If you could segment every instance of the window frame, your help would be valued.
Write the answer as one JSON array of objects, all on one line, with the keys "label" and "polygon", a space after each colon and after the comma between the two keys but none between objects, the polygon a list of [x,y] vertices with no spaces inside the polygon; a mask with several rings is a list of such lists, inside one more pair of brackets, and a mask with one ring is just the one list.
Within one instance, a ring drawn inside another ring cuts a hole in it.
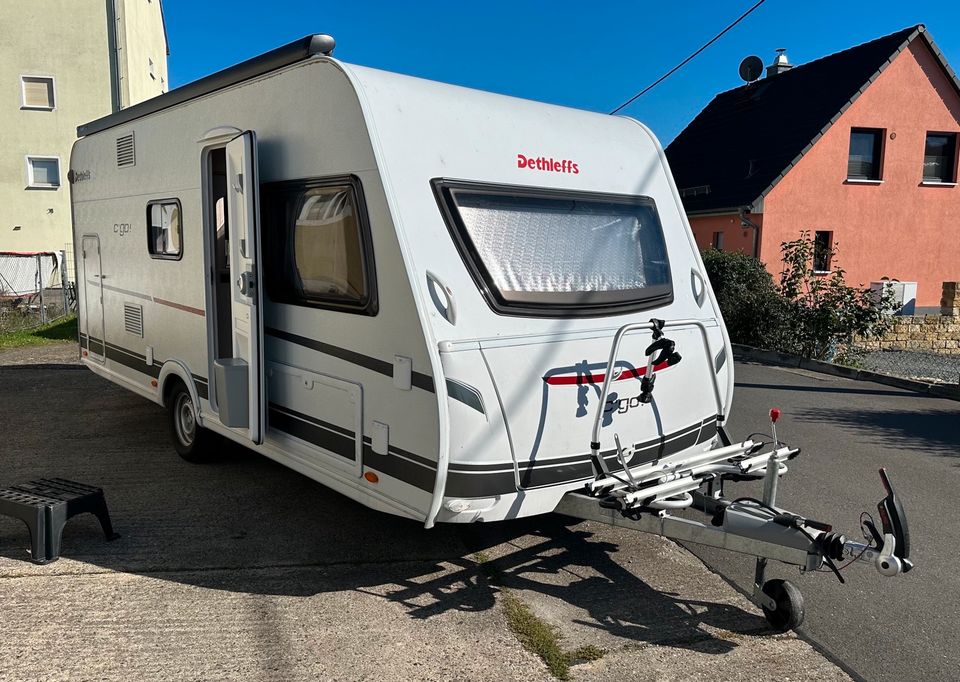
[{"label": "window frame", "polygon": [[[34,111],[55,111],[57,107],[57,93],[56,80],[53,75],[31,74],[20,74],[21,110]],[[26,102],[25,79],[49,80],[51,84],[52,94],[52,102],[51,106],[38,106],[28,105]]]},{"label": "window frame", "polygon": [[[59,155],[39,155],[29,154],[25,156],[27,180],[27,189],[52,190],[59,190],[62,185],[62,165]],[[58,181],[56,185],[48,184],[37,184],[34,179],[33,167],[31,163],[32,160],[55,160],[57,164],[57,171]]]},{"label": "window frame", "polygon": [[[496,314],[506,316],[549,318],[586,318],[623,314],[666,306],[674,302],[674,284],[669,252],[656,204],[651,197],[491,183],[440,178],[430,181],[435,197],[447,228],[464,263],[487,303]],[[570,301],[557,301],[557,294],[518,292],[511,301],[503,296],[469,237],[468,230],[462,222],[453,193],[457,191],[527,197],[535,199],[565,199],[647,206],[652,207],[661,229],[669,281],[666,285],[651,285],[649,294],[637,298],[637,290],[622,292],[565,292]],[[583,301],[585,297],[595,301]]]},{"label": "window frame", "polygon": [[[146,204],[146,238],[148,255],[153,259],[160,260],[178,261],[182,260],[184,251],[183,227],[184,223],[184,216],[182,210],[182,205],[179,198],[173,197],[151,200]],[[157,254],[153,252],[151,242],[152,242],[151,223],[151,207],[154,205],[162,205],[164,204],[176,204],[177,206],[180,218],[179,223],[179,240],[180,248],[178,254]]]},{"label": "window frame", "polygon": [[[261,208],[261,240],[263,247],[263,274],[265,282],[265,293],[271,302],[310,308],[375,317],[379,312],[379,301],[372,233],[362,181],[356,175],[348,174],[278,181],[260,184]],[[273,240],[279,235],[283,237],[284,248],[291,226],[286,201],[283,201],[283,224],[277,226],[276,201],[291,194],[301,195],[312,188],[346,187],[350,189],[356,211],[363,277],[366,289],[366,297],[357,303],[334,298],[297,295],[292,289],[282,284],[285,249],[279,249]]]},{"label": "window frame", "polygon": [[[924,138],[923,163],[921,170],[921,183],[925,185],[943,185],[952,186],[957,184],[958,168],[958,158],[960,155],[960,133],[953,131],[927,131]],[[950,169],[951,175],[949,180],[926,178],[925,170],[927,139],[932,135],[937,136],[952,137],[953,141],[953,157]]]},{"label": "window frame", "polygon": [[[811,269],[815,275],[829,275],[832,271],[832,263],[834,236],[834,230],[814,230],[814,248],[812,256]],[[827,254],[826,269],[817,269],[817,247],[816,245],[817,235],[822,233],[828,235],[826,244]]]},{"label": "window frame", "polygon": [[[848,142],[846,181],[850,183],[862,183],[866,184],[883,182],[885,149],[886,129],[882,128],[876,128],[852,126],[850,129],[850,136]],[[876,170],[875,177],[855,177],[850,174],[850,161],[853,139],[853,135],[857,133],[871,133],[875,135],[874,154],[876,156],[875,163]]]}]

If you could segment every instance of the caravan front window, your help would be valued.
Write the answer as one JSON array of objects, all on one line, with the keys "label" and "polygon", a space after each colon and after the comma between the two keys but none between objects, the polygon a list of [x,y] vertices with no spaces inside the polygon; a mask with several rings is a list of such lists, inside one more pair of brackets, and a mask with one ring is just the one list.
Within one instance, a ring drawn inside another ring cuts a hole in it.
[{"label": "caravan front window", "polygon": [[663,234],[654,202],[650,198],[476,185],[439,181],[435,185],[453,235],[467,263],[497,312],[549,316],[601,314],[659,306],[672,301],[671,277]]}]

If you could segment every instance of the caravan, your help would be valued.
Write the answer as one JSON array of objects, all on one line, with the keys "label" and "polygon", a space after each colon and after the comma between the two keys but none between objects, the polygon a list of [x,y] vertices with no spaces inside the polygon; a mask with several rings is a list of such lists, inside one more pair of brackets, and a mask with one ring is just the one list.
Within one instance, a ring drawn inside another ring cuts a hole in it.
[{"label": "caravan", "polygon": [[[889,495],[892,519],[869,548],[799,520],[786,525],[774,509],[776,480],[797,451],[775,442],[768,453],[756,442],[722,443],[733,394],[732,349],[661,147],[650,131],[636,121],[511,98],[345,64],[332,57],[333,39],[317,34],[79,128],[70,164],[83,362],[93,371],[167,408],[176,450],[187,459],[201,459],[215,436],[239,442],[371,507],[425,523],[493,521],[559,511],[794,563],[808,570],[856,552],[894,574],[910,568],[903,512]],[[758,572],[757,599],[782,627],[792,627],[797,604]],[[766,477],[770,490],[761,506],[722,498],[722,480]],[[698,524],[668,512],[692,505],[714,515],[715,524]]]}]

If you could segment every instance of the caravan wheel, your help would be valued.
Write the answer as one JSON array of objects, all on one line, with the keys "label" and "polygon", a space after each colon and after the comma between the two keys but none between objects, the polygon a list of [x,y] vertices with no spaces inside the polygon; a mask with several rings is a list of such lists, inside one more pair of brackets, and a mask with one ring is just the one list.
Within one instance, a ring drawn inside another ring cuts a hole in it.
[{"label": "caravan wheel", "polygon": [[197,412],[190,394],[179,380],[171,391],[168,405],[171,431],[174,447],[178,454],[187,461],[194,462],[202,461],[207,453],[208,432],[198,425]]}]

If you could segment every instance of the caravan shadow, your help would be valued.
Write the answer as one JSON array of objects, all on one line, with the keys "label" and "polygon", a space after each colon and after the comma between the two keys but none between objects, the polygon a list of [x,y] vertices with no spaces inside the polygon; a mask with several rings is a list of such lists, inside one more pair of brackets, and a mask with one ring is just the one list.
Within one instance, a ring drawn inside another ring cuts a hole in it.
[{"label": "caravan shadow", "polygon": [[449,611],[474,612],[493,608],[498,590],[506,589],[556,603],[581,616],[582,626],[602,630],[616,637],[720,653],[736,645],[711,635],[702,625],[745,634],[766,630],[761,617],[728,604],[693,601],[652,587],[641,575],[654,576],[657,582],[698,590],[700,586],[662,579],[665,569],[635,534],[621,537],[605,527],[554,515],[507,522],[463,526],[443,525],[427,532],[420,524],[366,508],[293,471],[242,448],[228,444],[204,467],[185,463],[171,451],[163,410],[88,373],[39,370],[4,373],[0,396],[20,395],[25,416],[4,445],[0,485],[43,476],[61,476],[103,487],[120,540],[105,542],[95,517],[84,515],[72,519],[64,530],[62,561],[42,567],[25,562],[26,530],[16,521],[0,519],[0,575],[45,575],[115,571],[216,590],[252,594],[296,596],[355,590],[401,604],[412,619],[426,619]]}]

